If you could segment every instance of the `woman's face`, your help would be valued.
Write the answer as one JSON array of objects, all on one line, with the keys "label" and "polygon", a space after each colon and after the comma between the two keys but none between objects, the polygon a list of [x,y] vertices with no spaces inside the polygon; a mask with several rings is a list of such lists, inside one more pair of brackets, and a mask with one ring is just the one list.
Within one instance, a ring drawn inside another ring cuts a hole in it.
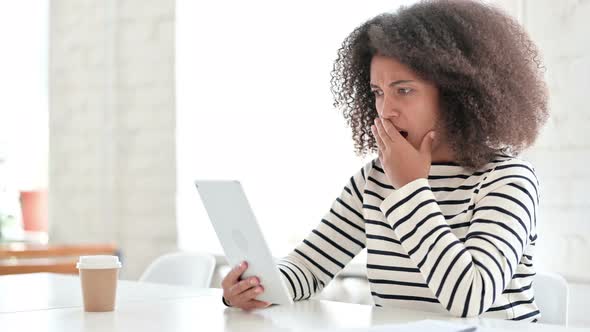
[{"label": "woman's face", "polygon": [[429,131],[436,130],[436,137],[433,143],[433,161],[451,160],[448,147],[445,143],[444,135],[437,126],[440,114],[438,88],[433,84],[421,79],[409,68],[393,58],[381,55],[374,55],[371,62],[370,75],[370,86],[375,98],[375,104],[379,117],[390,120],[413,147],[419,149],[423,139]]}]

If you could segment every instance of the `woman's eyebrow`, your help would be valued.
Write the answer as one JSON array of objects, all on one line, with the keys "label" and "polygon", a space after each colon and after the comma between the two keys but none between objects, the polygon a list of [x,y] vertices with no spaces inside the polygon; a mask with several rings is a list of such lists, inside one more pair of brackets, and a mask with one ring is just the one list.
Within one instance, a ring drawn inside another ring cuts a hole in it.
[{"label": "woman's eyebrow", "polygon": [[[390,87],[400,84],[406,83],[413,82],[413,80],[398,80],[389,84]],[[371,88],[372,87],[378,88],[380,87],[372,83],[370,83]]]}]

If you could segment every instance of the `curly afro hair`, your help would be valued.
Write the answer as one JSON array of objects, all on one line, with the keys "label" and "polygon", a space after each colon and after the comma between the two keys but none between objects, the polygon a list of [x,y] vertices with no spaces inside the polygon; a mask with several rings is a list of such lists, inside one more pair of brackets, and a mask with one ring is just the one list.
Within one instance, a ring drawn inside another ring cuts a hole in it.
[{"label": "curly afro hair", "polygon": [[480,168],[499,154],[517,155],[524,149],[533,144],[548,116],[547,90],[543,76],[544,69],[538,50],[524,29],[511,17],[497,8],[479,2],[478,1],[424,1],[408,7],[401,7],[394,13],[384,13],[369,20],[354,30],[344,41],[340,49],[331,74],[331,89],[334,96],[334,106],[342,111],[347,123],[352,129],[356,155],[363,155],[378,151],[370,127],[377,115],[374,97],[370,90],[370,65],[373,54],[380,54],[393,57],[410,68],[423,79],[434,83],[439,91],[440,125],[446,132],[449,143],[455,154],[456,162],[467,168]]}]

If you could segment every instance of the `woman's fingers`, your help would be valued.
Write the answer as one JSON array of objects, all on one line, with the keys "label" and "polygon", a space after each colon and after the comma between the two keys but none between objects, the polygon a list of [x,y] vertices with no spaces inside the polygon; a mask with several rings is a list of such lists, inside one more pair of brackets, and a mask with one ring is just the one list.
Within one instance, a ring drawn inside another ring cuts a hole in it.
[{"label": "woman's fingers", "polygon": [[247,262],[242,262],[242,263],[234,267],[226,276],[223,280],[222,282],[222,286],[223,290],[228,289],[238,282],[240,277],[247,268]]},{"label": "woman's fingers", "polygon": [[389,119],[381,119],[380,121],[382,125],[383,129],[387,134],[387,136],[394,142],[399,141],[404,138],[403,137],[398,130]]},{"label": "woman's fingers", "polygon": [[233,297],[238,296],[249,289],[258,285],[259,284],[259,280],[255,277],[251,277],[251,278],[246,279],[239,282],[235,284],[229,288],[228,296]]},{"label": "woman's fingers", "polygon": [[[377,136],[381,138],[382,143],[388,143],[392,140],[391,139],[383,126],[382,120],[381,119],[377,119],[375,120],[375,124],[377,131],[378,135]],[[386,145],[381,144],[384,146]]]},{"label": "woman's fingers", "polygon": [[244,308],[244,305],[249,301],[253,300],[258,296],[263,293],[264,290],[262,286],[256,286],[254,287],[249,289],[236,296],[232,297],[233,301],[232,300],[232,305],[237,306]]},{"label": "woman's fingers", "polygon": [[260,284],[260,280],[256,277],[252,277],[242,280],[240,278],[247,268],[247,263],[243,262],[232,269],[226,276],[222,282],[222,285],[224,292],[223,296],[230,306],[240,308],[245,310],[249,310],[268,307],[271,303],[256,300],[254,299],[265,291]]},{"label": "woman's fingers", "polygon": [[379,150],[381,150],[385,149],[385,146],[383,141],[380,136],[376,125],[372,125],[374,126],[371,126],[371,129],[376,141]]}]

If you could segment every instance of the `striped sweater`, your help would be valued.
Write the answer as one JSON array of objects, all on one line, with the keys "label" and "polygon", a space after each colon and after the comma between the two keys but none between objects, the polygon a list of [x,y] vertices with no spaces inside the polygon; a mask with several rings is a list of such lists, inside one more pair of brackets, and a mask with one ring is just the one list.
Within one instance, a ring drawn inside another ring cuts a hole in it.
[{"label": "striped sweater", "polygon": [[536,321],[541,315],[535,303],[532,285],[534,276],[533,257],[537,237],[536,230],[537,207],[539,202],[538,183],[533,169],[529,163],[515,158],[501,156],[474,173],[454,163],[433,163],[428,179],[418,179],[398,189],[391,186],[378,159],[369,162],[351,178],[320,223],[289,255],[280,260],[279,268],[294,300],[304,300],[319,292],[363,249],[367,249],[367,275],[374,305],[440,312],[462,317],[478,316],[517,320]]}]

